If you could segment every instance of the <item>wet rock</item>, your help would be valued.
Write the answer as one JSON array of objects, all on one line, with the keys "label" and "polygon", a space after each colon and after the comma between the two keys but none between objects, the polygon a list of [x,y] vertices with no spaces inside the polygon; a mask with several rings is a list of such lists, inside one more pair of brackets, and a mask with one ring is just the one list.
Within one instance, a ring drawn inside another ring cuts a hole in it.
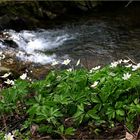
[{"label": "wet rock", "polygon": [[49,65],[47,66],[48,65],[44,66],[34,67],[30,68],[30,72],[29,70],[31,78],[41,80],[39,79],[44,79],[49,72],[51,71],[51,67]]},{"label": "wet rock", "polygon": [[[74,11],[76,15],[77,11],[79,11],[84,12],[90,10],[95,7],[97,2],[85,1],[78,2],[74,1],[39,1],[36,0],[32,1],[12,1],[10,2],[6,1],[0,2],[0,30],[7,28],[8,29],[14,29],[18,31],[24,29],[32,29],[37,27],[46,26],[46,24],[50,24],[51,26],[55,22],[59,21],[59,17],[66,18],[64,17],[70,18],[70,13],[74,13]],[[74,14],[72,17],[75,16]],[[60,21],[63,22],[63,20]]]},{"label": "wet rock", "polygon": [[30,62],[26,62],[20,61],[15,58],[11,58],[9,55],[9,58],[7,54],[5,58],[5,59],[1,61],[0,71],[0,75],[4,75],[3,74],[10,71],[12,74],[14,78],[15,79],[20,78],[18,77],[24,73],[27,73],[27,76],[32,79],[44,79],[51,69],[51,66],[49,65],[45,65],[43,66],[38,64],[34,64]]},{"label": "wet rock", "polygon": [[23,18],[21,18],[17,16],[5,14],[4,16],[0,16],[0,30],[2,30],[6,28],[15,29],[15,27],[18,31],[20,29],[21,25],[25,28],[27,28],[27,24],[25,19]]},{"label": "wet rock", "polygon": [[0,39],[2,40],[9,39],[11,36],[6,32],[0,32]]},{"label": "wet rock", "polygon": [[10,47],[14,48],[18,48],[18,45],[12,40],[4,40],[3,44]]},{"label": "wet rock", "polygon": [[6,67],[0,66],[0,74],[2,74],[10,71],[10,69]]},{"label": "wet rock", "polygon": [[37,2],[29,2],[17,1],[7,2],[9,1],[5,1],[0,3],[0,28],[1,30],[6,28],[9,29],[16,29],[17,31],[23,29],[28,29],[31,25],[36,26],[37,21],[39,24],[39,20],[36,19],[40,16],[41,16],[37,6],[36,3]]},{"label": "wet rock", "polygon": [[0,30],[4,29],[8,24],[10,21],[10,17],[9,19],[8,15],[4,15],[0,17]]},{"label": "wet rock", "polygon": [[16,44],[17,43],[12,40],[10,35],[6,32],[0,32],[0,42],[2,42],[2,44],[7,46],[10,47],[14,48],[18,48],[18,45]]},{"label": "wet rock", "polygon": [[46,13],[46,15],[50,18],[48,19],[52,19],[56,18],[57,15],[49,11],[44,12]]}]

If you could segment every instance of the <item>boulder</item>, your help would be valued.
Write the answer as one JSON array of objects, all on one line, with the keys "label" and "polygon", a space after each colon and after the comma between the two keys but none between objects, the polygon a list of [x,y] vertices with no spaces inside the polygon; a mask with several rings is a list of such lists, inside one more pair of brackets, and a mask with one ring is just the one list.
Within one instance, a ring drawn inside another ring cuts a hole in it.
[{"label": "boulder", "polygon": [[77,13],[80,14],[89,10],[93,9],[99,2],[98,3],[94,1],[46,1],[48,0],[40,1],[35,0],[31,1],[23,1],[25,0],[19,1],[13,1],[13,0],[9,2],[10,1],[2,0],[4,1],[0,1],[0,30],[2,30],[6,28],[10,29],[14,29],[18,31],[24,29],[31,29],[41,27],[43,27],[47,25],[53,25],[51,24],[58,21],[60,17],[64,19],[60,21],[62,22],[66,18],[70,18],[74,17]]},{"label": "boulder", "polygon": [[13,41],[10,37],[12,37],[6,32],[0,32],[0,42],[2,42],[2,44],[9,47],[16,48],[18,47],[17,43]]}]

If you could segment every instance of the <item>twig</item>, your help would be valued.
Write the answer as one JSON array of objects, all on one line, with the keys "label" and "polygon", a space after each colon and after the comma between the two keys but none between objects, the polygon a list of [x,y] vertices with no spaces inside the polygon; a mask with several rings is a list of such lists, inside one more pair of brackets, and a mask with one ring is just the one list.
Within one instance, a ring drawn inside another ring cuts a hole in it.
[{"label": "twig", "polygon": [[7,127],[6,120],[4,116],[5,115],[2,115],[4,128],[6,129]]},{"label": "twig", "polygon": [[61,136],[63,140],[67,140],[65,136],[63,135],[61,135]]},{"label": "twig", "polygon": [[42,140],[45,139],[43,140],[50,139],[52,138],[50,136],[46,136],[39,138],[39,140]]},{"label": "twig", "polygon": [[128,7],[129,4],[133,2],[133,0],[132,0],[128,1],[128,3],[124,6],[127,7]]},{"label": "twig", "polygon": [[134,134],[124,125],[124,128],[132,135],[135,140],[136,136],[135,134]]},{"label": "twig", "polygon": [[139,139],[140,129],[140,124],[139,127],[137,131],[135,140],[138,140]]}]

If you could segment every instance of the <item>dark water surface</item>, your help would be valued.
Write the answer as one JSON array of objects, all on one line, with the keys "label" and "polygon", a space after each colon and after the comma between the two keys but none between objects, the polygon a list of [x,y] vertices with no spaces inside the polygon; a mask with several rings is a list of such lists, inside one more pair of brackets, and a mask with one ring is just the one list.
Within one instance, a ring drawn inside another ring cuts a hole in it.
[{"label": "dark water surface", "polygon": [[[12,30],[8,30],[8,33],[12,36],[14,41],[20,46],[14,50],[12,47],[12,51],[17,52],[16,57],[20,58],[23,61],[31,61],[37,63],[47,64],[57,60],[61,62],[65,59],[68,58],[75,60],[81,59],[82,63],[89,68],[98,65],[103,65],[122,58],[130,58],[136,62],[140,62],[140,22],[139,9],[136,9],[136,11],[125,12],[113,13],[108,13],[96,15],[91,15],[81,18],[77,21],[73,21],[72,23],[68,23],[60,27],[59,28],[55,27],[51,29],[39,29],[34,31],[30,31],[24,30],[25,31],[16,32]],[[8,47],[1,44],[0,45],[1,49]],[[9,52],[9,46],[8,49]],[[20,53],[23,52],[23,54]]]}]

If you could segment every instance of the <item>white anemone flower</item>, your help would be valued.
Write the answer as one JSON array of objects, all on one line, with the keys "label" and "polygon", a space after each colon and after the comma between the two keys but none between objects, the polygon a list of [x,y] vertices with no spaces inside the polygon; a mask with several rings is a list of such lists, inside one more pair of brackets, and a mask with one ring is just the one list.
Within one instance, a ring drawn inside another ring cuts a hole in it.
[{"label": "white anemone flower", "polygon": [[12,79],[11,81],[11,85],[14,85],[15,83]]},{"label": "white anemone flower", "polygon": [[27,77],[27,73],[23,73],[20,77],[20,79],[25,80]]},{"label": "white anemone flower", "polygon": [[64,60],[62,64],[67,65],[72,61],[69,59],[65,59],[67,60]]},{"label": "white anemone flower", "polygon": [[10,133],[6,134],[5,133],[4,140],[14,140],[14,135],[13,135]]},{"label": "white anemone flower", "polygon": [[120,64],[121,64],[123,60],[121,59],[117,61],[119,65]]},{"label": "white anemone flower", "polygon": [[14,85],[14,81],[12,80],[6,79],[8,80],[3,82],[7,84],[10,85]]},{"label": "white anemone flower", "polygon": [[54,66],[60,63],[57,61],[53,61],[51,65]]},{"label": "white anemone flower", "polygon": [[130,60],[129,59],[127,60],[125,59],[121,62],[126,63],[128,63]]},{"label": "white anemone flower", "polygon": [[100,82],[96,81],[89,87],[94,88],[95,88],[98,84]]},{"label": "white anemone flower", "polygon": [[91,69],[93,70],[97,70],[101,68],[101,66],[97,66],[93,68]]},{"label": "white anemone flower", "polygon": [[132,67],[132,71],[135,71],[140,68],[140,63],[136,64],[138,65],[133,65]]},{"label": "white anemone flower", "polygon": [[11,75],[10,71],[9,73],[5,73],[2,77],[1,75],[2,78],[6,78],[10,75]]},{"label": "white anemone flower", "polygon": [[113,68],[118,66],[116,65],[120,64],[116,61],[114,62],[112,62],[110,67]]},{"label": "white anemone flower", "polygon": [[128,64],[130,65],[124,66],[128,68],[132,66],[132,64]]},{"label": "white anemone flower", "polygon": [[101,66],[97,66],[93,68],[90,70],[90,73],[92,73],[92,72],[97,70],[101,68]]},{"label": "white anemone flower", "polygon": [[79,59],[76,64],[77,67],[80,63],[80,59]]},{"label": "white anemone flower", "polygon": [[133,65],[132,67],[132,71],[136,71],[137,69],[137,65]]},{"label": "white anemone flower", "polygon": [[72,68],[67,69],[68,72],[71,72],[72,70]]},{"label": "white anemone flower", "polygon": [[131,77],[131,74],[127,73],[123,74],[123,75],[122,79],[127,80]]}]

